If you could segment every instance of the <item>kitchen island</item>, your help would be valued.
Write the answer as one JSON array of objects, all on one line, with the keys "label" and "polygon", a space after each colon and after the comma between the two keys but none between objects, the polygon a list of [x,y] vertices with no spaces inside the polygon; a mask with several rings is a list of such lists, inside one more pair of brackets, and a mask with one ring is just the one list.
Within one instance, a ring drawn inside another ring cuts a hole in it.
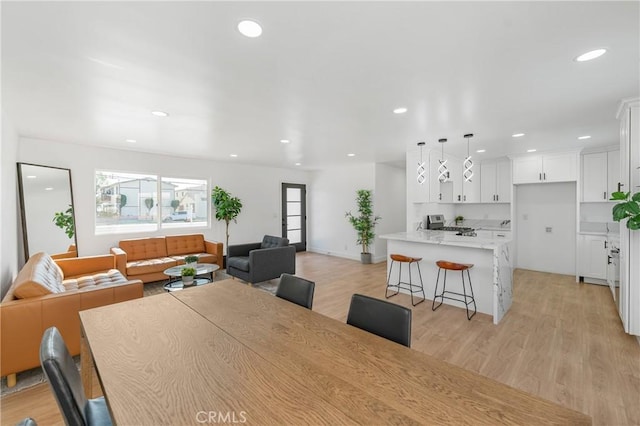
[{"label": "kitchen island", "polygon": [[[429,300],[433,300],[438,269],[435,262],[439,260],[446,260],[459,263],[470,263],[475,265],[470,271],[474,294],[478,312],[493,316],[493,324],[498,324],[509,309],[512,302],[513,276],[513,266],[511,256],[511,240],[462,236],[458,236],[450,232],[422,230],[424,231],[404,232],[383,235],[379,237],[387,240],[387,253],[423,258],[420,264],[425,293]],[[450,271],[447,275],[447,290],[462,292],[461,274]],[[413,283],[420,282],[417,268],[411,268],[411,279]],[[443,303],[464,308],[464,303],[446,299]],[[403,268],[402,281],[408,282],[409,278],[407,268]],[[392,284],[397,281],[398,268],[396,266],[391,277]],[[387,265],[387,276],[391,263],[389,259]],[[405,289],[400,292],[409,293]]]}]

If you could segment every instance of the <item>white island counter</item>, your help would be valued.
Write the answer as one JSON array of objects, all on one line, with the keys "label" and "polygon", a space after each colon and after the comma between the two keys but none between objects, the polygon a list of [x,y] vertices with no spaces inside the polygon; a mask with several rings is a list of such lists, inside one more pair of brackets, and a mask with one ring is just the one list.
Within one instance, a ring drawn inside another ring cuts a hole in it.
[{"label": "white island counter", "polygon": [[[460,263],[470,263],[475,265],[470,271],[477,311],[492,316],[494,324],[498,323],[509,309],[512,303],[513,271],[511,256],[511,240],[458,236],[451,232],[437,231],[416,231],[381,235],[380,238],[387,240],[387,253],[422,258],[420,265],[427,300],[433,300],[438,269],[435,262],[439,260],[445,260]],[[451,291],[462,292],[460,273],[448,270],[447,279],[447,289]],[[463,303],[445,299],[443,303],[465,308]],[[413,267],[411,280],[419,283],[417,268]],[[397,281],[398,268],[396,266],[391,277],[392,284]],[[402,281],[408,282],[408,268],[404,267]],[[390,258],[387,262],[387,276],[391,265]]]}]

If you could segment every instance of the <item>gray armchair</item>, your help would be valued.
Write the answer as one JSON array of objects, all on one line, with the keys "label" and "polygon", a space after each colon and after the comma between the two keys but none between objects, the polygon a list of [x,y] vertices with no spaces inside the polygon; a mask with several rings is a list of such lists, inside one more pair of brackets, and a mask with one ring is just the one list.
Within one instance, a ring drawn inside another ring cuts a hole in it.
[{"label": "gray armchair", "polygon": [[266,235],[261,243],[252,243],[237,245],[230,245],[228,248],[227,266],[226,271],[230,275],[251,283],[255,283],[277,278],[283,273],[295,274],[295,255],[296,251],[295,246],[289,246],[289,239]]}]

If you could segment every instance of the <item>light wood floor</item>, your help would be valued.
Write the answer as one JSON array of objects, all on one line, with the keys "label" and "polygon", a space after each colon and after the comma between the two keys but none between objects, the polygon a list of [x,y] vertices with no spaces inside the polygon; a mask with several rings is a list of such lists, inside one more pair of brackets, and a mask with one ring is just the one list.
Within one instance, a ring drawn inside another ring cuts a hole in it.
[{"label": "light wood floor", "polygon": [[[513,307],[498,326],[494,326],[487,315],[477,314],[471,321],[467,321],[463,310],[445,305],[433,313],[429,301],[413,307],[412,348],[517,388],[592,416],[595,425],[640,425],[640,346],[635,338],[624,333],[613,303],[608,287],[575,283],[574,277],[523,270],[516,270]],[[351,294],[360,293],[383,298],[386,279],[386,264],[362,265],[355,261],[310,253],[298,253],[297,274],[317,282],[313,310],[341,321],[345,321]],[[63,424],[47,384],[42,384],[1,399],[1,425],[11,425],[23,417],[32,416],[42,425]],[[408,295],[399,295],[390,300],[411,307]]]}]

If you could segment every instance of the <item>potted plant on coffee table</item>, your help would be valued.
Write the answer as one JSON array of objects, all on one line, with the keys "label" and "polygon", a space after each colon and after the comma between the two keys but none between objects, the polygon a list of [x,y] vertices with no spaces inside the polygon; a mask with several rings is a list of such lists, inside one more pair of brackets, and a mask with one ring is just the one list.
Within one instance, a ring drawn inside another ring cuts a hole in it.
[{"label": "potted plant on coffee table", "polygon": [[196,268],[196,267],[198,260],[198,256],[194,255],[189,255],[184,258],[186,266],[194,268]]},{"label": "potted plant on coffee table", "polygon": [[196,269],[191,267],[185,267],[181,269],[181,274],[183,285],[184,286],[190,286],[194,284],[194,278],[196,273]]},{"label": "potted plant on coffee table", "polygon": [[362,189],[357,191],[356,203],[357,201],[358,215],[353,215],[349,210],[345,215],[357,233],[357,243],[362,245],[361,260],[362,264],[370,264],[372,256],[369,251],[369,247],[375,237],[374,228],[381,217],[373,215],[372,191]]}]

